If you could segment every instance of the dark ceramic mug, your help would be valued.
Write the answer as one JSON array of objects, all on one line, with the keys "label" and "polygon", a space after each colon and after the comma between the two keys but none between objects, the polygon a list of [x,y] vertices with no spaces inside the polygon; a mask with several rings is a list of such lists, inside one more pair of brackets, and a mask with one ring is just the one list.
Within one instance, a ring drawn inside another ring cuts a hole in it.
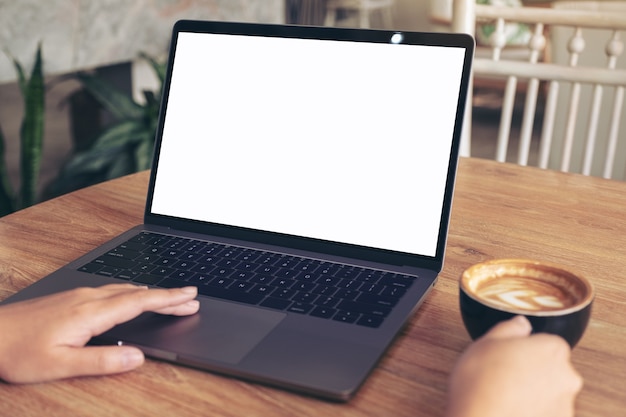
[{"label": "dark ceramic mug", "polygon": [[559,266],[547,263],[521,259],[498,259],[474,265],[464,271],[459,281],[460,293],[460,308],[464,325],[473,339],[480,337],[496,324],[517,315],[523,315],[529,319],[534,333],[549,333],[562,336],[573,348],[581,338],[589,322],[594,296],[594,288],[588,280]]}]

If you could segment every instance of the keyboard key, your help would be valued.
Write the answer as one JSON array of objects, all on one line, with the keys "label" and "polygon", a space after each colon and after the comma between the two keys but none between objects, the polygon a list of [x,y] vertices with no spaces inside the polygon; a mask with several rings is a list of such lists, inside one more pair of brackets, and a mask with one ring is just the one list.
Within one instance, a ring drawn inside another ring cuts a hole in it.
[{"label": "keyboard key", "polygon": [[125,258],[120,258],[113,256],[109,255],[105,255],[98,258],[92,262],[97,263],[107,266],[116,267],[126,269],[131,269],[139,263],[135,261]]},{"label": "keyboard key", "polygon": [[213,279],[210,283],[211,286],[222,288],[226,288],[230,286],[234,281],[234,280],[227,278],[220,277],[218,276]]},{"label": "keyboard key", "polygon": [[272,285],[278,287],[288,289],[286,288],[291,288],[296,282],[295,280],[287,279],[277,278],[272,281]]},{"label": "keyboard key", "polygon": [[341,280],[341,278],[330,276],[319,278],[316,282],[323,285],[334,286],[336,286]]},{"label": "keyboard key", "polygon": [[172,268],[164,267],[160,266],[151,270],[150,273],[154,275],[167,276],[173,274],[176,270]]},{"label": "keyboard key", "polygon": [[296,281],[294,285],[293,284],[291,288],[295,289],[299,291],[310,292],[314,292],[314,290],[318,285],[314,283],[310,282],[302,282]]},{"label": "keyboard key", "polygon": [[373,316],[363,315],[356,323],[359,325],[374,328],[379,328],[383,321],[383,317],[377,316]]},{"label": "keyboard key", "polygon": [[78,269],[79,271],[89,273],[94,273],[103,268],[104,266],[103,264],[94,262],[92,262],[85,265],[84,265]]},{"label": "keyboard key", "polygon": [[240,262],[234,259],[223,258],[215,263],[216,266],[228,268],[235,268],[238,263]]},{"label": "keyboard key", "polygon": [[294,267],[294,269],[302,272],[309,273],[315,272],[319,267],[319,264],[308,261],[303,261],[299,263],[299,264]]},{"label": "keyboard key", "polygon": [[358,319],[359,315],[360,314],[352,312],[346,311],[339,311],[332,319],[336,321],[340,321],[346,323],[354,323]]},{"label": "keyboard key", "polygon": [[144,250],[146,246],[143,243],[134,241],[128,241],[119,245],[119,248],[124,249],[132,250],[133,251],[140,252]]},{"label": "keyboard key", "polygon": [[190,278],[189,277],[188,283],[191,285],[204,285],[209,283],[214,279],[210,276],[205,274],[196,273],[195,275]]},{"label": "keyboard key", "polygon": [[367,271],[357,276],[359,277],[355,278],[361,281],[369,283],[374,284],[378,283],[384,273],[381,271]]},{"label": "keyboard key", "polygon": [[248,271],[243,271],[237,270],[232,274],[232,278],[239,280],[248,281],[252,280],[256,275],[254,272]]},{"label": "keyboard key", "polygon": [[200,273],[203,274],[207,274],[216,269],[216,267],[212,265],[208,264],[198,264],[192,268],[190,269],[194,272]]},{"label": "keyboard key", "polygon": [[381,306],[374,304],[370,304],[352,301],[350,300],[343,300],[338,303],[336,308],[347,311],[375,316],[386,317],[390,313],[391,309],[390,307]]},{"label": "keyboard key", "polygon": [[181,260],[172,265],[172,267],[177,269],[184,270],[189,270],[196,266],[196,263],[192,261],[186,260]]},{"label": "keyboard key", "polygon": [[239,302],[249,304],[258,304],[264,297],[263,295],[245,292],[243,291],[227,289],[210,285],[206,285],[202,286],[198,286],[198,290],[199,294],[207,296]]},{"label": "keyboard key", "polygon": [[302,314],[306,314],[310,312],[313,308],[313,305],[305,303],[297,302],[292,303],[287,310],[287,311]]},{"label": "keyboard key", "polygon": [[391,276],[384,277],[382,283],[389,286],[390,285],[407,289],[411,286],[415,279],[414,277],[404,275],[396,274],[388,274]]},{"label": "keyboard key", "polygon": [[297,291],[292,289],[286,288],[277,288],[271,295],[274,297],[278,298],[289,299],[294,295],[298,292]]},{"label": "keyboard key", "polygon": [[97,275],[112,277],[121,272],[123,270],[115,267],[105,266],[104,267],[96,272]]},{"label": "keyboard key", "polygon": [[360,289],[361,292],[366,293],[373,295],[377,295],[381,293],[385,286],[378,284],[374,284],[367,282],[368,283],[364,283]]},{"label": "keyboard key", "polygon": [[169,278],[165,278],[163,279],[157,283],[157,286],[165,288],[179,288],[191,285],[187,282],[183,280]]},{"label": "keyboard key", "polygon": [[260,284],[264,284],[266,285],[271,283],[275,278],[267,275],[261,275],[257,274],[248,280]]},{"label": "keyboard key", "polygon": [[218,267],[211,271],[211,274],[217,276],[224,277],[228,277],[232,275],[235,271],[234,269],[226,268],[222,268]]},{"label": "keyboard key", "polygon": [[318,275],[308,272],[298,272],[293,278],[299,281],[314,282],[318,279]]},{"label": "keyboard key", "polygon": [[167,258],[177,258],[180,254],[184,253],[182,251],[177,249],[172,249],[168,248],[159,253],[159,255],[160,255]]},{"label": "keyboard key", "polygon": [[148,263],[154,263],[158,262],[161,258],[162,257],[150,251],[146,253],[143,253],[136,258],[135,260],[139,262]]},{"label": "keyboard key", "polygon": [[308,303],[314,303],[318,297],[319,296],[314,294],[306,292],[299,292],[291,298],[293,302]]},{"label": "keyboard key", "polygon": [[332,308],[326,307],[316,307],[310,314],[311,316],[323,318],[331,318],[337,311],[338,310]]},{"label": "keyboard key", "polygon": [[292,270],[290,269],[280,268],[271,275],[273,275],[280,278],[287,278],[292,279],[296,277],[299,273],[300,272]]},{"label": "keyboard key", "polygon": [[243,250],[236,256],[233,258],[246,263],[251,263],[253,262],[260,257],[260,253],[256,251],[250,250]]},{"label": "keyboard key", "polygon": [[399,299],[401,297],[406,293],[406,289],[404,287],[396,286],[392,286],[394,285],[390,286],[386,286],[381,292],[380,295]]},{"label": "keyboard key", "polygon": [[261,265],[254,271],[260,274],[271,275],[273,275],[280,270],[280,268],[276,266],[268,265]]},{"label": "keyboard key", "polygon": [[133,280],[137,278],[142,273],[135,271],[124,270],[119,273],[115,275],[116,278],[128,280]]},{"label": "keyboard key", "polygon": [[325,285],[319,285],[313,289],[312,292],[329,297],[336,293],[339,289],[336,287]]},{"label": "keyboard key", "polygon": [[329,263],[330,262],[322,262],[319,269],[316,271],[318,274],[331,276],[333,275],[342,268],[342,265]]},{"label": "keyboard key", "polygon": [[159,282],[164,279],[162,276],[153,275],[147,274],[142,274],[133,280],[133,282],[145,284],[150,285],[155,285]]},{"label": "keyboard key", "polygon": [[247,291],[252,288],[255,284],[253,283],[248,282],[239,280],[235,280],[235,282],[229,287],[232,289],[237,289],[243,291]]},{"label": "keyboard key", "polygon": [[105,255],[118,258],[129,259],[131,260],[134,259],[140,255],[140,252],[139,252],[132,250],[121,248],[117,248],[112,250],[106,253],[108,254]]},{"label": "keyboard key", "polygon": [[282,257],[274,264],[277,266],[281,268],[293,269],[299,262],[300,261],[296,258],[290,257]]},{"label": "keyboard key", "polygon": [[262,284],[254,284],[254,285],[249,291],[253,293],[256,293],[264,295],[268,295],[272,293],[275,289],[275,287],[272,287],[268,285]]},{"label": "keyboard key", "polygon": [[266,307],[279,310],[283,310],[287,308],[291,303],[291,301],[287,299],[278,298],[272,297],[267,297],[264,301],[260,303],[260,305]]},{"label": "keyboard key", "polygon": [[316,300],[316,305],[320,306],[321,307],[335,307],[341,300],[337,298],[329,297],[324,296],[326,297],[321,297]]},{"label": "keyboard key", "polygon": [[342,288],[341,288],[333,295],[338,298],[354,300],[355,298],[361,294],[360,292],[353,290]]},{"label": "keyboard key", "polygon": [[398,300],[398,299],[390,297],[380,296],[362,293],[355,300],[364,303],[376,305],[380,306],[391,307],[395,306]]},{"label": "keyboard key", "polygon": [[340,278],[347,278],[351,279],[357,276],[361,271],[360,269],[344,267],[346,268],[343,268],[339,269],[335,275],[336,276]]},{"label": "keyboard key", "polygon": [[170,278],[178,279],[179,280],[185,280],[185,281],[193,277],[195,274],[194,272],[181,270],[177,270],[171,274]]}]

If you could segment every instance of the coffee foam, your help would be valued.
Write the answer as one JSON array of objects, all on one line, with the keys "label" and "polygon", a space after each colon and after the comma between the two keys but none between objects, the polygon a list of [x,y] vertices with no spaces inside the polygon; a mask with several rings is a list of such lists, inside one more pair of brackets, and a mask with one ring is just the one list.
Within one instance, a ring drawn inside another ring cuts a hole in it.
[{"label": "coffee foam", "polygon": [[553,266],[522,260],[499,260],[476,265],[465,271],[462,277],[462,286],[467,294],[478,301],[494,308],[517,313],[546,314],[567,310],[586,303],[592,296],[593,290],[585,281],[573,274]]},{"label": "coffee foam", "polygon": [[550,283],[524,277],[500,277],[482,283],[474,294],[479,298],[504,309],[517,309],[531,311],[551,311],[564,309],[575,305],[576,300],[571,293]]}]

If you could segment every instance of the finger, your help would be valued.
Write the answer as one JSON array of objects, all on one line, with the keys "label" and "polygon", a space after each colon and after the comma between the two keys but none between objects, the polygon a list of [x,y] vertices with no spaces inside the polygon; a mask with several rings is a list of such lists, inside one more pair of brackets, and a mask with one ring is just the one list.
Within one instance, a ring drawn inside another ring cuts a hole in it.
[{"label": "finger", "polygon": [[483,339],[493,339],[516,338],[529,336],[532,330],[532,326],[526,317],[520,315],[512,318],[512,319],[501,322],[496,325],[483,336]]},{"label": "finger", "polygon": [[561,385],[566,392],[573,393],[579,392],[583,386],[583,379],[571,362],[571,348],[565,339],[559,336],[545,333],[541,333],[531,336],[535,343],[539,340],[543,354],[550,355],[554,364],[562,364],[568,370],[563,375],[563,380]]},{"label": "finger", "polygon": [[191,302],[197,295],[197,287],[187,287],[174,289],[133,289],[113,295],[107,298],[96,300],[93,305],[92,319],[89,324],[92,336],[96,335],[108,330],[118,324],[130,320],[147,311],[174,313],[178,315],[195,313],[198,309],[199,304]]},{"label": "finger", "polygon": [[125,372],[135,369],[140,366],[146,361],[143,353],[140,349],[130,346],[91,346],[82,348],[68,348],[61,357],[57,359],[55,368],[57,373],[56,375],[50,375],[50,379],[59,379],[77,376],[84,376],[107,375]]},{"label": "finger", "polygon": [[126,283],[119,284],[110,284],[99,287],[81,287],[66,291],[59,292],[22,301],[18,303],[10,304],[11,308],[29,310],[39,308],[50,305],[56,306],[61,305],[69,305],[97,299],[107,298],[115,294],[123,293],[134,290],[146,289],[147,287],[142,287]]},{"label": "finger", "polygon": [[162,309],[154,310],[154,312],[161,314],[168,315],[185,316],[194,314],[199,311],[200,304],[198,300],[191,300],[183,304],[167,307]]}]

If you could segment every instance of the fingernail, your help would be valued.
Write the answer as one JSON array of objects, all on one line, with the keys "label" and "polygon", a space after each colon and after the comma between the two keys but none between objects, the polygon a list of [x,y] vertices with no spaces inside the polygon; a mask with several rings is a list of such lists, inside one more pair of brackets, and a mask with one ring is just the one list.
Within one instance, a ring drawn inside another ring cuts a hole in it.
[{"label": "fingernail", "polygon": [[183,293],[190,294],[196,294],[197,292],[197,287],[191,286],[187,287],[180,288]]},{"label": "fingernail", "polygon": [[125,369],[133,369],[143,364],[144,360],[144,356],[142,352],[138,349],[127,349],[124,353],[122,357],[123,365]]},{"label": "fingernail", "polygon": [[531,328],[531,325],[529,321],[526,317],[522,315],[517,315],[519,316],[515,316],[512,320],[517,324],[526,328]]}]

